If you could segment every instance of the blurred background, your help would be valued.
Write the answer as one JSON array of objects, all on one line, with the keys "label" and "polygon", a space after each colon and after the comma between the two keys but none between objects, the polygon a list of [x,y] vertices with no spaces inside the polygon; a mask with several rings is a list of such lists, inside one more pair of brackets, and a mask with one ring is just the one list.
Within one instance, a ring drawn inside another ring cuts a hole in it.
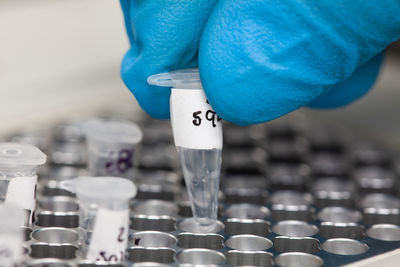
[{"label": "blurred background", "polygon": [[[135,99],[123,84],[119,75],[121,58],[128,48],[128,42],[125,32],[119,1],[101,0],[0,0],[0,134],[7,134],[28,125],[40,126],[72,116],[92,114],[102,109],[127,110],[134,113],[141,113]],[[391,149],[400,151],[400,104],[400,50],[398,45],[393,45],[388,52],[378,81],[372,91],[362,99],[347,107],[333,110],[316,110],[304,109],[297,111],[320,123],[348,129],[361,135],[377,140]]]}]

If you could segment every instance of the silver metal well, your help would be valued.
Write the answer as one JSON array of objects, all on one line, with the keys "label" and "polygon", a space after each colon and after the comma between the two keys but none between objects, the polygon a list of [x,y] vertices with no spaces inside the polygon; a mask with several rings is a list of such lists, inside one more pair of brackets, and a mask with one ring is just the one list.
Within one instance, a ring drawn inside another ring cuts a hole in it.
[{"label": "silver metal well", "polygon": [[307,193],[302,193],[297,191],[285,190],[281,190],[283,191],[278,191],[272,194],[269,200],[269,201],[272,205],[276,204],[283,205],[305,205],[307,206],[312,204],[313,203],[313,199],[311,195]]},{"label": "silver metal well", "polygon": [[322,249],[330,253],[341,255],[355,255],[362,254],[368,251],[369,247],[365,244],[355,240],[343,238],[336,238],[334,239],[329,239],[322,244]]},{"label": "silver metal well", "polygon": [[38,198],[37,202],[38,204],[38,208],[42,210],[48,211],[59,212],[63,212],[78,211],[79,207],[78,203],[77,203],[76,199],[73,198],[68,196],[55,196],[53,197],[46,197]]},{"label": "silver metal well", "polygon": [[216,224],[209,227],[203,227],[199,224],[192,218],[188,218],[180,221],[177,224],[178,229],[185,232],[198,233],[216,233],[221,231],[224,229],[224,225],[222,222],[218,221],[217,220]]},{"label": "silver metal well", "polygon": [[222,235],[216,234],[200,234],[186,233],[182,233],[177,236],[178,240],[178,246],[184,248],[198,248],[215,249],[219,249],[223,248],[224,237]]},{"label": "silver metal well", "polygon": [[270,223],[264,220],[256,219],[241,219],[229,218],[225,223],[225,232],[232,235],[246,234],[250,234],[263,236],[269,234],[270,232]]},{"label": "silver metal well", "polygon": [[388,224],[376,224],[367,230],[367,235],[372,238],[385,241],[400,241],[400,228],[398,225]]},{"label": "silver metal well", "polygon": [[170,234],[164,232],[154,231],[142,231],[138,232],[135,232],[129,236],[129,244],[144,247],[170,247],[176,245],[177,241],[176,237]]},{"label": "silver metal well", "polygon": [[146,200],[148,201],[138,202],[133,205],[133,212],[136,216],[136,214],[151,216],[163,216],[163,215],[167,216],[176,217],[178,213],[178,207],[172,202],[165,201],[161,200]]},{"label": "silver metal well", "polygon": [[171,248],[152,248],[134,247],[130,247],[127,251],[127,255],[126,257],[129,262],[134,262],[132,263],[141,262],[147,262],[168,263],[172,263],[174,260],[175,250]]},{"label": "silver metal well", "polygon": [[271,253],[263,251],[240,251],[234,250],[232,251],[228,251],[226,254],[227,260],[227,264],[231,265],[232,266],[245,266],[266,267],[272,267],[273,265],[273,256]]},{"label": "silver metal well", "polygon": [[329,239],[332,238],[347,238],[360,240],[360,239],[364,238],[365,234],[364,231],[364,227],[358,224],[354,223],[340,223],[322,222],[319,227],[319,229],[320,235],[324,237]]},{"label": "silver metal well", "polygon": [[79,237],[78,233],[74,230],[65,228],[57,227],[53,227],[49,228],[43,228],[32,232],[32,238],[38,241],[51,244],[73,244],[77,242],[78,242]]},{"label": "silver metal well", "polygon": [[273,243],[268,239],[267,238],[254,235],[238,235],[230,237],[227,241],[226,239],[225,245],[229,247],[230,248],[241,251],[263,251],[268,249],[272,247]]},{"label": "silver metal well", "polygon": [[268,208],[264,206],[251,204],[244,203],[242,204],[233,204],[227,207],[224,211],[223,215],[229,218],[248,219],[263,219],[269,216],[270,216],[270,212]]},{"label": "silver metal well", "polygon": [[49,259],[37,259],[29,260],[28,264],[27,262],[27,267],[41,267],[45,266],[52,267],[74,267],[75,265],[76,264],[67,260],[63,260],[51,258]]},{"label": "silver metal well", "polygon": [[318,228],[314,225],[312,225],[302,221],[291,220],[287,220],[285,221],[281,221],[277,223],[272,227],[272,231],[277,234],[279,235],[293,237],[305,237],[312,236],[318,233]]},{"label": "silver metal well", "polygon": [[139,215],[135,215],[131,220],[131,228],[135,230],[142,231],[146,231],[150,230],[155,231],[170,232],[175,230],[175,219],[171,217],[167,216],[153,216]]},{"label": "silver metal well", "polygon": [[274,238],[274,249],[280,252],[297,252],[312,253],[310,254],[316,253],[320,251],[320,243],[318,239],[310,237],[293,237],[283,236],[279,236]]},{"label": "silver metal well", "polygon": [[183,264],[204,265],[215,265],[222,264],[225,262],[226,258],[222,253],[215,251],[207,249],[186,249],[176,255],[176,259],[181,263]]},{"label": "silver metal well", "polygon": [[343,223],[357,223],[361,221],[362,220],[362,216],[360,212],[356,210],[352,210],[342,207],[327,207],[325,208],[324,208],[318,213],[317,218],[322,221],[324,222]]},{"label": "silver metal well", "polygon": [[305,266],[310,267],[319,267],[323,265],[323,261],[320,257],[306,253],[298,252],[290,252],[286,253],[283,253],[279,255],[275,258],[275,262],[278,266],[293,267],[301,267]]}]

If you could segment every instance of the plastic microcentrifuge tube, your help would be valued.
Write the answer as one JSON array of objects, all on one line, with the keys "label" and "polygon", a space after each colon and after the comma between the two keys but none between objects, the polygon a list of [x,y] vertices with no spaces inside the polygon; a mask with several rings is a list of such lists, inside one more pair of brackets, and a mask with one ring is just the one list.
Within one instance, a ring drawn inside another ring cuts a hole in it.
[{"label": "plastic microcentrifuge tube", "polygon": [[79,252],[82,256],[90,261],[99,262],[123,262],[124,256],[128,241],[129,221],[129,200],[135,196],[137,192],[136,186],[129,179],[114,177],[80,177],[61,182],[62,188],[75,193],[79,202],[81,237],[84,241]]},{"label": "plastic microcentrifuge tube", "polygon": [[34,146],[28,144],[12,143],[0,143],[0,197],[5,203],[12,204],[20,208],[24,209],[28,212],[27,221],[29,225],[32,221],[32,216],[35,209],[35,193],[37,181],[36,168],[46,162],[46,155]]},{"label": "plastic microcentrifuge tube", "polygon": [[222,124],[221,119],[212,109],[205,96],[201,83],[198,69],[185,69],[151,76],[147,79],[149,84],[159,86],[172,87],[170,101],[171,121],[175,144],[179,154],[190,201],[191,202],[194,220],[206,231],[214,226],[217,220],[218,198],[220,175],[222,156]]},{"label": "plastic microcentrifuge tube", "polygon": [[23,258],[23,246],[22,248],[23,237],[22,232],[20,227],[24,224],[25,219],[25,215],[22,209],[17,208],[13,205],[2,203],[4,204],[0,204],[0,265],[6,267],[11,267],[20,266],[22,262]]},{"label": "plastic microcentrifuge tube", "polygon": [[88,163],[89,175],[94,176],[110,176],[123,177],[133,179],[135,172],[135,167],[137,148],[142,139],[142,132],[138,126],[135,123],[127,121],[114,121],[92,120],[85,123],[83,127],[86,135],[88,147],[89,158]]}]

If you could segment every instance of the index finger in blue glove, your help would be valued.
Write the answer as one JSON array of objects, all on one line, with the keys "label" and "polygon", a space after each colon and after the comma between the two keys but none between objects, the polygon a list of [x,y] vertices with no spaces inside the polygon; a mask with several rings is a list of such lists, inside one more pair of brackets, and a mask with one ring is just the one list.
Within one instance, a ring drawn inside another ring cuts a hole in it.
[{"label": "index finger in blue glove", "polygon": [[184,68],[197,67],[197,53],[201,34],[209,15],[217,0],[175,1],[167,0],[121,0],[121,5],[124,14],[127,31],[131,45],[122,62],[121,75],[128,88],[132,91],[142,108],[153,117],[160,118],[169,118],[169,102],[170,90],[163,87],[149,86],[146,81],[149,75]]}]

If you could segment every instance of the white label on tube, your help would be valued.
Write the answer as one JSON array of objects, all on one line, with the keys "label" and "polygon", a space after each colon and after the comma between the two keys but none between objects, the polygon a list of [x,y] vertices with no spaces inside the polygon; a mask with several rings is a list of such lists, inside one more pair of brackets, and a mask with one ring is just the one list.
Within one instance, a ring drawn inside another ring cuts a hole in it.
[{"label": "white label on tube", "polygon": [[174,137],[175,145],[179,147],[198,149],[222,149],[222,123],[220,117],[216,114],[208,103],[203,90],[187,89],[172,89],[170,100],[171,120]]},{"label": "white label on tube", "polygon": [[129,210],[116,211],[100,208],[99,208],[97,212],[90,243],[88,250],[87,259],[94,261],[111,262],[119,262],[124,260],[124,256],[128,241]]},{"label": "white label on tube", "polygon": [[2,234],[0,237],[0,266],[3,267],[12,267],[19,266],[22,262],[22,240],[21,236],[17,235],[6,234]]},{"label": "white label on tube", "polygon": [[32,215],[35,208],[35,197],[37,180],[37,176],[27,176],[25,177],[17,177],[11,178],[7,188],[7,192],[5,198],[5,202],[30,211],[29,222],[32,222]]}]

